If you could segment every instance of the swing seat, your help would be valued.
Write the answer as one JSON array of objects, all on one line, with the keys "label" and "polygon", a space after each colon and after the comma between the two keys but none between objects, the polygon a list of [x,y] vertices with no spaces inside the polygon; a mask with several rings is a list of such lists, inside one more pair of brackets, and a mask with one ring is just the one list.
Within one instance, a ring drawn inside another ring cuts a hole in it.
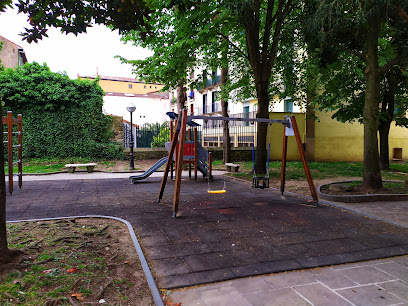
[{"label": "swing seat", "polygon": [[208,190],[208,193],[213,194],[219,194],[226,193],[226,190]]}]

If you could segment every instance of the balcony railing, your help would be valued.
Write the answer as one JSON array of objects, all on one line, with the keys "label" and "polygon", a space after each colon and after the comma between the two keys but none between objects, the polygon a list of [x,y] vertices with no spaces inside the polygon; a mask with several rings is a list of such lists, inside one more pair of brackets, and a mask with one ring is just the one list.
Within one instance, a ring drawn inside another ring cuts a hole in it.
[{"label": "balcony railing", "polygon": [[200,90],[210,87],[215,86],[220,84],[221,80],[221,76],[220,75],[216,75],[209,79],[205,80],[204,88],[200,85],[199,87],[198,85],[198,90]]},{"label": "balcony railing", "polygon": [[221,112],[222,110],[221,103],[219,102],[218,102],[211,104],[207,104],[200,107],[196,109],[195,114],[198,115],[211,114],[209,113]]}]

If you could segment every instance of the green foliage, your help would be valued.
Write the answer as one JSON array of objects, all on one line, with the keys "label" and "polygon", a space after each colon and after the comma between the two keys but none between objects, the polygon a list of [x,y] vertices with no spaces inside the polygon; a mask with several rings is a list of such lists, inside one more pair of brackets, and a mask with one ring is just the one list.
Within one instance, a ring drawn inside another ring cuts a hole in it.
[{"label": "green foliage", "polygon": [[151,142],[151,146],[152,148],[159,147],[164,147],[165,143],[165,142],[169,141],[169,133],[170,135],[169,122],[167,121],[160,126],[160,131],[158,135],[157,136],[153,136],[153,141]]},{"label": "green foliage", "polygon": [[71,80],[67,75],[51,72],[45,64],[41,66],[37,62],[13,69],[8,69],[0,73],[0,93],[5,104],[4,111],[13,111],[14,115],[23,114],[23,157],[67,157],[71,156],[103,158],[110,159],[119,157],[121,150],[110,143],[110,135],[109,129],[113,120],[102,113],[103,97],[104,93],[97,81],[92,82],[85,80]]},{"label": "green foliage", "polygon": [[[3,47],[3,42],[0,42],[0,55]],[[0,71],[4,70],[4,67],[1,63],[1,59],[0,61]]]},{"label": "green foliage", "polygon": [[[19,0],[16,5],[19,11],[29,15],[30,27],[24,29],[23,36],[29,43],[33,41],[36,42],[47,36],[46,32],[49,27],[61,28],[61,32],[78,34],[86,32],[87,28],[92,26],[93,23],[100,24],[104,24],[120,31],[125,31],[137,28],[144,28],[147,32],[148,26],[146,22],[150,17],[150,7],[144,0],[134,0],[130,1],[118,0],[101,1],[97,0],[80,1],[76,0],[55,1],[41,0]],[[2,7],[0,3],[0,12]],[[12,2],[8,0],[5,2]]]}]

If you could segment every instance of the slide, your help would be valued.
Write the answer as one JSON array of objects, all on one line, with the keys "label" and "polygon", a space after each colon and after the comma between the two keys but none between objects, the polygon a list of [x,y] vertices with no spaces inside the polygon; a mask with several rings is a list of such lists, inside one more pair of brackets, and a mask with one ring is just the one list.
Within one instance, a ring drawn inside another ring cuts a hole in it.
[{"label": "slide", "polygon": [[[208,154],[207,150],[203,148],[200,144],[197,144],[197,155],[198,159],[197,168],[203,175],[205,177],[209,176],[208,175],[208,163],[207,165],[208,159]],[[168,152],[169,151],[171,146],[171,142],[167,142],[166,141],[165,146]],[[194,141],[185,141],[186,144],[194,144]]]},{"label": "slide", "polygon": [[131,180],[132,184],[134,184],[136,180],[141,180],[145,179],[150,176],[153,172],[157,171],[160,167],[167,163],[168,157],[163,157],[158,161],[148,170],[142,174],[133,176],[130,176],[129,179]]}]

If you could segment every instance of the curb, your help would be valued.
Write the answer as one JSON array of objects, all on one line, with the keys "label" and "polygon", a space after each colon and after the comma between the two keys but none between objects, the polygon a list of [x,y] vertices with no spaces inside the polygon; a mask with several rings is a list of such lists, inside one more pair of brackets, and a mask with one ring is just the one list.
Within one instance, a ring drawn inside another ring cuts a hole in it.
[{"label": "curb", "polygon": [[159,290],[155,282],[142,250],[132,226],[128,221],[120,218],[111,216],[91,215],[87,215],[85,216],[73,216],[57,218],[50,218],[32,219],[11,221],[7,221],[7,223],[29,222],[42,221],[60,220],[65,219],[93,218],[111,219],[119,221],[126,224],[138,255],[150,289],[156,306],[164,306]]},{"label": "curb", "polygon": [[[408,194],[377,194],[355,195],[334,195],[323,193],[320,188],[329,184],[325,184],[321,185],[317,188],[317,192],[320,198],[326,200],[335,202],[350,203],[376,202],[383,201],[408,201]],[[335,182],[339,184],[353,182],[355,181],[342,181],[340,182]],[[402,183],[405,181],[382,181],[385,182],[398,182]]]}]

